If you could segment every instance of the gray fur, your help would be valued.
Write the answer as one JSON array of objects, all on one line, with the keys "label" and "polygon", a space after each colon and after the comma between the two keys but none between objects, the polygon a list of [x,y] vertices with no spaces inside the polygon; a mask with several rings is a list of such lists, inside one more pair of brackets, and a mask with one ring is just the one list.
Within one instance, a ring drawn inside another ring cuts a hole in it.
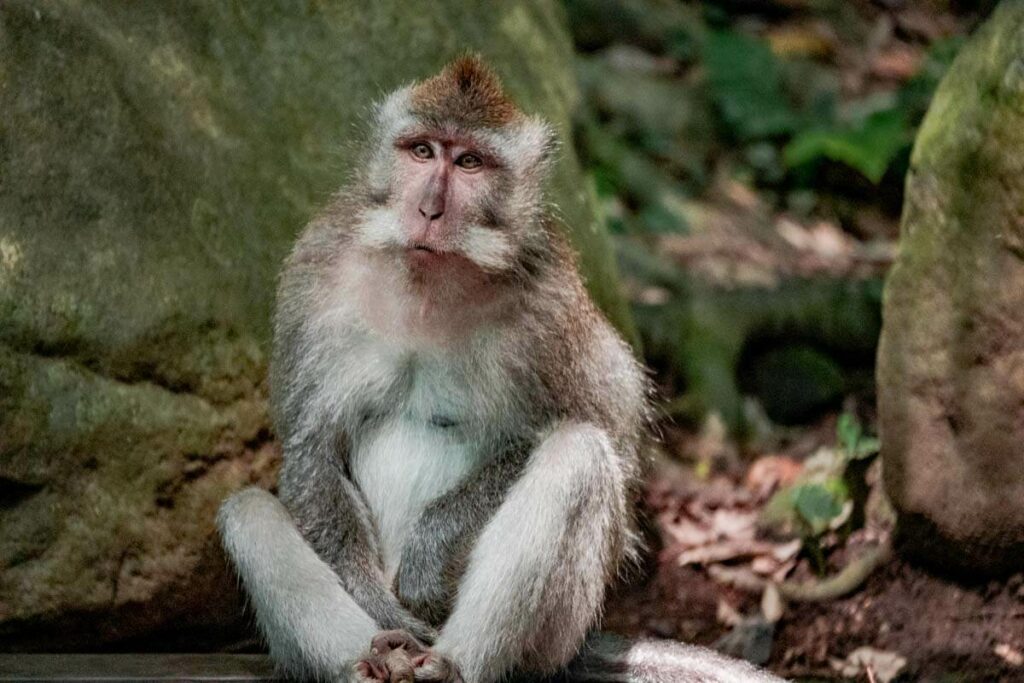
[{"label": "gray fur", "polygon": [[218,524],[225,547],[249,593],[258,624],[266,637],[274,659],[286,674],[307,678],[344,678],[354,661],[365,649],[378,627],[341,587],[335,574],[317,555],[298,532],[289,514],[273,495],[258,489],[248,489],[235,494],[224,503],[218,516]]},{"label": "gray fur", "polygon": [[330,456],[319,462],[298,458],[288,458],[282,469],[279,486],[281,499],[295,520],[299,529],[315,551],[337,574],[343,587],[383,630],[405,630],[430,643],[436,635],[433,629],[407,612],[386,585],[376,546],[373,522],[357,490],[341,471],[341,462]]},{"label": "gray fur", "polygon": [[425,510],[403,554],[394,588],[401,602],[417,616],[434,625],[439,625],[447,619],[453,606],[458,579],[463,574],[469,553],[484,525],[501,503],[510,485],[518,478],[528,453],[522,447],[510,446],[505,455],[486,465],[452,492],[436,501]]},{"label": "gray fur", "polygon": [[[782,683],[780,679],[745,662],[731,659],[706,648],[667,641],[644,640],[631,642],[620,637],[607,634],[596,634],[588,638],[586,645],[565,671],[550,679],[547,683]],[[526,683],[527,678],[515,683]]]},{"label": "gray fur", "polygon": [[[505,130],[482,132],[509,148],[513,191],[491,192],[480,212],[485,229],[498,231],[516,247],[505,267],[488,266],[471,291],[443,281],[437,291],[417,292],[403,268],[392,203],[394,135],[406,135],[419,124],[407,108],[415,90],[404,89],[387,99],[378,112],[378,136],[366,170],[307,227],[286,264],[279,291],[271,380],[272,408],[285,453],[280,482],[281,505],[266,493],[243,491],[225,503],[219,519],[225,547],[239,571],[273,655],[290,673],[322,679],[361,679],[351,666],[365,655],[374,630],[402,629],[433,645],[434,659],[416,675],[436,681],[490,683],[511,676],[597,675],[594,661],[627,673],[638,683],[696,680],[734,681],[747,671],[698,650],[642,645],[624,660],[593,644],[577,659],[586,636],[597,625],[606,588],[636,547],[630,501],[639,476],[639,444],[648,421],[647,382],[630,349],[595,308],[581,283],[571,251],[543,204],[544,163],[526,164],[547,128],[535,121]],[[634,655],[646,647],[654,664],[641,666]],[[721,664],[721,677],[699,675]],[[494,296],[473,299],[482,287]]]}]

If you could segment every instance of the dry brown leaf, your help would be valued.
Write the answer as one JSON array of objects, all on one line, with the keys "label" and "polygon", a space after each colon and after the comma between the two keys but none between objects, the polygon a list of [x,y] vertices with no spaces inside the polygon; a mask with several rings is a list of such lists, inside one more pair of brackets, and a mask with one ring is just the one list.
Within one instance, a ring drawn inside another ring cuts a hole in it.
[{"label": "dry brown leaf", "polygon": [[870,676],[880,683],[888,683],[896,678],[906,666],[907,659],[898,653],[880,650],[866,646],[858,648],[849,654],[845,660],[831,660],[832,667],[842,675],[848,677],[854,677],[864,675]]},{"label": "dry brown leaf", "polygon": [[785,605],[777,586],[775,583],[770,582],[766,586],[761,598],[761,612],[766,621],[771,623],[775,623],[779,621],[783,615],[785,610]]},{"label": "dry brown leaf", "polygon": [[783,563],[769,578],[776,583],[780,583],[786,580],[789,575],[797,565],[797,558],[794,558]]},{"label": "dry brown leaf", "polygon": [[1016,667],[1024,666],[1024,653],[1017,649],[1006,643],[999,643],[994,648],[994,653],[1010,665]]},{"label": "dry brown leaf", "polygon": [[919,71],[923,58],[921,51],[905,44],[898,44],[880,53],[872,60],[871,67],[872,73],[881,78],[902,81],[908,80]]},{"label": "dry brown leaf", "polygon": [[774,54],[784,57],[795,56],[823,58],[831,56],[835,50],[835,38],[827,28],[819,25],[807,25],[805,26],[784,26],[768,32],[766,37]]},{"label": "dry brown leaf", "polygon": [[798,477],[802,470],[802,463],[786,456],[778,455],[767,455],[756,460],[750,467],[745,478],[745,487],[763,496],[781,487],[791,484]]},{"label": "dry brown leaf", "polygon": [[771,549],[771,544],[759,541],[727,540],[684,551],[678,556],[677,560],[680,566],[685,566],[691,564],[705,565],[755,556],[769,553]]},{"label": "dry brown leaf", "polygon": [[758,511],[742,511],[733,509],[719,508],[712,513],[710,521],[712,530],[718,538],[741,540],[750,540],[754,538],[759,514]]},{"label": "dry brown leaf", "polygon": [[719,599],[717,603],[716,614],[716,618],[719,623],[730,627],[735,626],[744,619],[737,609],[723,599]]},{"label": "dry brown leaf", "polygon": [[706,527],[687,518],[678,516],[672,513],[663,513],[657,516],[659,524],[668,540],[673,544],[687,548],[704,545],[715,540],[715,533]]},{"label": "dry brown leaf", "polygon": [[746,567],[730,567],[722,565],[712,565],[707,568],[708,575],[715,581],[721,584],[737,588],[746,592],[757,592],[763,590],[766,583],[764,579],[757,576]]}]

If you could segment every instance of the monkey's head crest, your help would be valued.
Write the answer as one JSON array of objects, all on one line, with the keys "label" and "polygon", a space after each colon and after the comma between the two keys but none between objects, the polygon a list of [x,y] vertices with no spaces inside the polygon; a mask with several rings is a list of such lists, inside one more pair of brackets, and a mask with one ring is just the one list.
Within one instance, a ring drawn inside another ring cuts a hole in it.
[{"label": "monkey's head crest", "polygon": [[438,136],[473,138],[489,145],[497,158],[521,180],[526,178],[543,180],[558,143],[552,127],[541,117],[527,115],[507,94],[498,75],[477,53],[467,53],[450,62],[438,74],[395,90],[376,106],[375,128],[378,133],[378,147],[386,149],[394,145],[395,141],[414,135],[431,134]]},{"label": "monkey's head crest", "polygon": [[500,128],[520,121],[526,117],[519,108],[506,94],[496,73],[477,54],[467,54],[451,62],[438,74],[415,85],[411,92],[411,104],[413,113],[423,120],[456,120],[463,125],[472,128]]}]

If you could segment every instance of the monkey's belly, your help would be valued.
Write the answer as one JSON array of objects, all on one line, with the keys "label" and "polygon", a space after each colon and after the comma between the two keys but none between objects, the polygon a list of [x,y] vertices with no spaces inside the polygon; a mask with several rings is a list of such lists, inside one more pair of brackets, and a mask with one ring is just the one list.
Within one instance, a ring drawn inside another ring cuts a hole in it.
[{"label": "monkey's belly", "polygon": [[475,453],[449,429],[403,416],[391,419],[362,436],[354,446],[352,461],[353,478],[365,496],[376,521],[388,582],[393,579],[409,534],[428,504],[454,487],[469,473],[476,461]]}]

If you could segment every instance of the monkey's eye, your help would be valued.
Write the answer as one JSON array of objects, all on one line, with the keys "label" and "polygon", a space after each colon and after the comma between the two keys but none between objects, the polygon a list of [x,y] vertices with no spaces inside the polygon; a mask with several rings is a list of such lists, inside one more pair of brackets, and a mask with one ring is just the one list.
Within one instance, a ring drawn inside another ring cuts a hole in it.
[{"label": "monkey's eye", "polygon": [[434,157],[433,149],[428,144],[421,142],[416,142],[410,148],[411,155],[420,160],[426,160]]},{"label": "monkey's eye", "polygon": [[481,168],[483,164],[482,160],[478,155],[471,153],[466,153],[461,155],[455,160],[455,164],[464,170],[470,172],[475,171]]}]

